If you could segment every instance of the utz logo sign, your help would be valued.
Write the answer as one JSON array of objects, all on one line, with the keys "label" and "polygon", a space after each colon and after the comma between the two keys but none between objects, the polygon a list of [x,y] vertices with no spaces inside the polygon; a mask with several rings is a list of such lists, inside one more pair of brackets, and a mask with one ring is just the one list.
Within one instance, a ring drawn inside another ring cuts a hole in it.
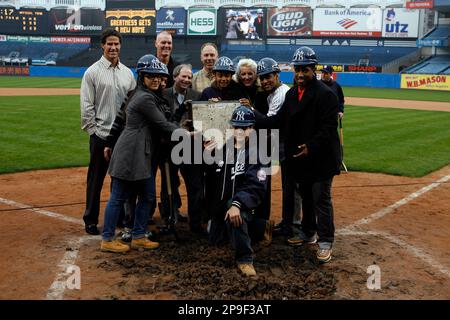
[{"label": "utz logo sign", "polygon": [[398,38],[417,37],[418,33],[418,29],[419,13],[417,10],[411,10],[400,8],[389,8],[384,11],[383,28],[383,37],[394,37]]},{"label": "utz logo sign", "polygon": [[311,16],[311,8],[282,8],[284,9],[268,8],[268,14],[269,28],[268,35],[273,36],[290,36],[307,35],[311,35],[312,31]]},{"label": "utz logo sign", "polygon": [[188,24],[189,22],[188,31],[188,35],[216,35],[216,29],[217,13],[216,9],[210,9],[204,8],[206,9],[189,9]]}]

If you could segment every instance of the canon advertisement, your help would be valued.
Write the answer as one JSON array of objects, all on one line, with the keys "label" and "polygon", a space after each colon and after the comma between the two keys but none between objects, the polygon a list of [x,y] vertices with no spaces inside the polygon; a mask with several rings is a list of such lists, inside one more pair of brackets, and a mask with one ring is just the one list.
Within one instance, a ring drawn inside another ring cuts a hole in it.
[{"label": "canon advertisement", "polygon": [[267,22],[268,36],[282,36],[286,37],[303,36],[312,36],[312,12],[311,8],[291,7],[293,8],[284,8],[280,9],[274,8],[269,8],[267,11]]},{"label": "canon advertisement", "polygon": [[381,37],[382,33],[382,10],[379,8],[352,8],[348,9],[338,8],[316,8],[314,11],[313,26],[313,36],[352,37]]},{"label": "canon advertisement", "polygon": [[51,9],[49,14],[50,18],[50,32],[60,34],[87,34],[91,35],[100,34],[104,28],[105,20],[105,13],[99,9],[80,9],[76,10],[72,8],[65,9]]},{"label": "canon advertisement", "polygon": [[383,26],[382,37],[409,38],[417,38],[418,36],[419,10],[411,10],[400,8],[390,8],[384,10],[383,15]]}]

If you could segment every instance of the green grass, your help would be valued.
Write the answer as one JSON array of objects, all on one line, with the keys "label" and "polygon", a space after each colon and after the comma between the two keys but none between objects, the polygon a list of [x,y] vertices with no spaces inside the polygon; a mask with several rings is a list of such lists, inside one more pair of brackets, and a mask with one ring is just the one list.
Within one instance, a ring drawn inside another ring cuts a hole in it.
[{"label": "green grass", "polygon": [[64,78],[42,77],[20,77],[4,76],[0,76],[0,88],[80,88],[81,84],[81,78]]},{"label": "green grass", "polygon": [[347,107],[343,124],[344,128],[344,160],[350,171],[379,172],[396,175],[416,177],[422,176],[439,169],[446,165],[450,164],[450,113],[445,112],[364,107],[356,106]]},{"label": "green grass", "polygon": [[87,134],[80,130],[80,109],[78,96],[38,96],[33,97],[0,97],[0,121],[1,125],[0,136],[0,173],[14,172],[21,171],[62,167],[83,166],[88,164],[89,147]]},{"label": "green grass", "polygon": [[346,97],[376,98],[392,99],[407,100],[428,101],[445,102],[450,102],[450,92],[444,91],[423,90],[403,89],[372,88],[362,87],[344,87],[343,90]]},{"label": "green grass", "polygon": [[[345,162],[348,168],[353,171],[380,172],[390,174],[417,177],[422,176],[439,169],[444,166],[450,164],[450,113],[445,112],[348,106],[344,120]],[[0,97],[0,173],[63,167],[84,166],[88,164],[88,135],[80,129],[79,96],[35,96],[33,97]]]}]

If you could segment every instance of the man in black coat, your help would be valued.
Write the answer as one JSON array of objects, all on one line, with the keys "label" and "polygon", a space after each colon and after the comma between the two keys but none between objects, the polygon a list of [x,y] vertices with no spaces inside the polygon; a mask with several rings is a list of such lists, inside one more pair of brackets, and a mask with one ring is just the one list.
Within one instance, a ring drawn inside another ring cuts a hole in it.
[{"label": "man in black coat", "polygon": [[[186,185],[188,204],[188,209],[189,223],[191,231],[198,234],[204,233],[201,224],[201,204],[203,193],[203,173],[201,164],[196,164],[192,163],[188,164],[183,163],[179,166],[170,163],[170,173],[172,181],[173,194],[179,195],[178,189],[179,183],[178,170],[180,170]],[[182,115],[180,123],[186,125],[185,129],[192,129],[192,124],[186,126],[189,122],[188,113],[186,107],[186,102],[191,101],[198,101],[200,97],[200,92],[196,91],[191,88],[193,74],[191,65],[182,64],[175,67],[173,71],[174,86],[163,90],[163,97],[167,100],[171,113],[174,114],[181,109],[185,111],[178,113]],[[161,197],[163,212],[160,213],[168,218],[167,205],[167,198],[168,196],[164,180],[162,180]],[[180,203],[177,205],[181,205],[181,199]]]},{"label": "man in black coat", "polygon": [[322,75],[321,81],[327,85],[336,95],[338,98],[339,105],[338,109],[338,113],[339,119],[342,119],[344,114],[344,103],[345,103],[343,90],[339,83],[332,79],[333,70],[334,72],[333,67],[328,65],[329,66],[324,66],[322,70],[321,69]]},{"label": "man in black coat", "polygon": [[155,41],[156,53],[156,57],[168,67],[169,76],[167,79],[167,87],[171,87],[174,85],[173,72],[174,69],[179,63],[173,59],[172,54],[173,48],[173,44],[172,35],[166,31],[162,31],[162,32],[158,34]]},{"label": "man in black coat", "polygon": [[[301,245],[305,243],[315,243],[318,239],[319,249],[316,255],[319,261],[323,263],[330,261],[334,239],[333,207],[331,197],[331,189],[333,177],[340,173],[341,158],[337,126],[338,101],[336,95],[324,84],[316,78],[315,70],[317,59],[314,51],[308,47],[301,47],[295,51],[292,61],[295,71],[296,85],[286,93],[285,101],[280,111],[274,117],[266,117],[257,113],[257,125],[280,128],[286,153],[287,165],[299,186],[302,199],[303,214],[300,232],[294,237],[289,239],[288,243],[292,245]],[[316,240],[316,231],[318,236]]]}]

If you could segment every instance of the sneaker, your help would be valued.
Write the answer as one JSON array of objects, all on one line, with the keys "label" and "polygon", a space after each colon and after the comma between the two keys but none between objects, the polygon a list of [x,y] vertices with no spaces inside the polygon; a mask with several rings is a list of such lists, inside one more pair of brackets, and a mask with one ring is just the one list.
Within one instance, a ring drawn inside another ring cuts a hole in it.
[{"label": "sneaker", "polygon": [[238,263],[238,268],[240,272],[246,276],[256,276],[256,272],[254,268],[252,263]]},{"label": "sneaker", "polygon": [[135,249],[143,248],[144,249],[155,249],[159,247],[159,243],[158,242],[154,242],[145,237],[137,239],[133,239],[131,242],[131,247]]},{"label": "sneaker", "polygon": [[132,239],[131,229],[127,228],[123,228],[125,229],[121,232],[121,241],[126,243],[130,243]]},{"label": "sneaker", "polygon": [[120,242],[116,240],[108,241],[102,240],[101,243],[101,251],[118,253],[130,251],[130,247],[127,245]]},{"label": "sneaker", "polygon": [[319,242],[319,248],[316,254],[316,256],[319,262],[322,263],[326,263],[330,261],[332,257],[332,244],[328,242]]},{"label": "sneaker", "polygon": [[314,235],[310,237],[306,236],[306,234],[301,230],[299,230],[296,235],[292,237],[287,240],[288,244],[294,246],[300,246],[306,243],[309,244],[313,244],[317,242],[315,235]]}]

